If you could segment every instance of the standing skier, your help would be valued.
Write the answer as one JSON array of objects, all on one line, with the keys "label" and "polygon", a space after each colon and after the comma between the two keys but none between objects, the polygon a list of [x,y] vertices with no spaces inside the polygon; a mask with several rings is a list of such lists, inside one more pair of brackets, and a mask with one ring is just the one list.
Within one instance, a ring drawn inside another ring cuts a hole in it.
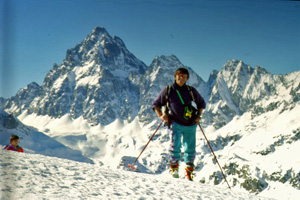
[{"label": "standing skier", "polygon": [[[196,128],[206,104],[203,98],[196,89],[190,86],[186,85],[186,83],[189,78],[189,73],[187,69],[183,68],[178,68],[174,74],[175,82],[170,86],[165,87],[153,102],[152,106],[158,117],[164,121],[168,125],[171,130],[171,143],[169,151],[170,162],[169,160],[170,168],[170,172],[173,177],[178,178],[179,176],[178,172],[179,162],[181,155],[181,146],[183,141],[184,153],[184,161],[186,164],[186,176],[188,180],[193,180],[194,163],[196,143]],[[161,108],[166,105],[166,110],[163,114]],[[197,105],[197,109],[192,106],[192,100]]]}]

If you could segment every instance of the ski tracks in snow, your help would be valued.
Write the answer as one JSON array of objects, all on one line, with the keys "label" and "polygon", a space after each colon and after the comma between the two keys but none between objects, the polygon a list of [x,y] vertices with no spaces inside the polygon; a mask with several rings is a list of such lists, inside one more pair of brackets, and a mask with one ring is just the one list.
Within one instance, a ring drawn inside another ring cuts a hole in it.
[{"label": "ski tracks in snow", "polygon": [[0,150],[0,189],[1,187],[0,199],[31,199],[109,199],[173,199],[214,199],[218,200],[223,199],[266,199],[261,197],[250,195],[246,193],[231,191],[225,187],[204,185],[202,184],[181,179],[175,180],[163,174],[157,175],[153,175],[127,171],[121,170],[112,170],[92,164],[78,162],[34,154],[19,153]]}]

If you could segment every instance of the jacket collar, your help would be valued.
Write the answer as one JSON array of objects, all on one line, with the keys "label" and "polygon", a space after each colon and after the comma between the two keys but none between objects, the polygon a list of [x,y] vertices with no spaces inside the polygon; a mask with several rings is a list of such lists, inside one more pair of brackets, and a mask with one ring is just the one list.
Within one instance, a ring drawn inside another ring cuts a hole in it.
[{"label": "jacket collar", "polygon": [[176,82],[175,80],[173,85],[174,87],[174,88],[178,90],[182,90],[182,89],[186,88],[186,84],[184,84],[181,88]]}]

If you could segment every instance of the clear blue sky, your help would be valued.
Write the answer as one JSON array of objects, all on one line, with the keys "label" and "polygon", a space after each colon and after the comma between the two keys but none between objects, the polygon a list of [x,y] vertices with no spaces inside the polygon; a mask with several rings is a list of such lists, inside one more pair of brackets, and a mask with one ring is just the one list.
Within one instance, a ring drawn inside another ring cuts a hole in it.
[{"label": "clear blue sky", "polygon": [[227,61],[233,59],[239,59],[253,67],[260,65],[273,74],[283,74],[300,70],[300,1],[270,0],[154,0],[0,0],[0,40],[1,44],[0,51],[1,78],[0,97],[7,98],[16,94],[19,89],[34,81],[41,85],[46,74],[52,67],[54,63],[61,64],[66,54],[66,50],[74,47],[78,44],[97,26],[105,27],[110,34],[119,36],[134,55],[148,65],[157,56],[175,54],[183,64],[192,68],[206,81],[213,69],[220,70]]}]

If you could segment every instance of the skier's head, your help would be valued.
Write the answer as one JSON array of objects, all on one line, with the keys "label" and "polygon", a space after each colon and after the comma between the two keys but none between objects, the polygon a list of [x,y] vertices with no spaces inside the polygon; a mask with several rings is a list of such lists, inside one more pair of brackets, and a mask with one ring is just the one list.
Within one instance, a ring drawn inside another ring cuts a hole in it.
[{"label": "skier's head", "polygon": [[10,143],[15,147],[18,145],[19,141],[19,137],[16,135],[11,135],[10,139]]},{"label": "skier's head", "polygon": [[189,73],[187,69],[183,68],[178,68],[175,73],[174,75],[176,84],[180,86],[180,87],[184,86],[187,81],[189,78]]},{"label": "skier's head", "polygon": [[11,142],[15,140],[19,140],[19,136],[15,135],[11,135],[10,139],[10,143]]},{"label": "skier's head", "polygon": [[185,68],[178,68],[175,73],[174,76],[175,79],[177,75],[182,76],[183,75],[187,75],[187,81],[189,78],[189,73],[187,69]]}]

